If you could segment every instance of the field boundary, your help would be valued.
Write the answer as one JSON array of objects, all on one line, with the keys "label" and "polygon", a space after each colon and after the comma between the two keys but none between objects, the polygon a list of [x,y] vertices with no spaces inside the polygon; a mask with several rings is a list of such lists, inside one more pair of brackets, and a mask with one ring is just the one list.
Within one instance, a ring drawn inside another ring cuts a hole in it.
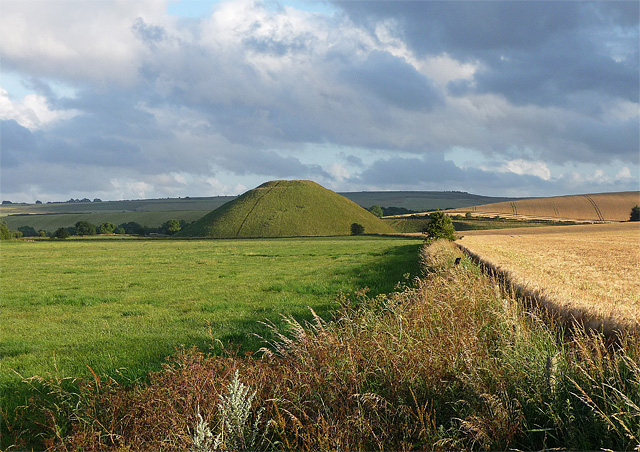
[{"label": "field boundary", "polygon": [[636,325],[612,318],[605,318],[596,315],[584,308],[562,306],[556,300],[543,294],[540,290],[532,288],[514,278],[511,272],[500,267],[470,250],[460,243],[454,243],[458,248],[480,267],[481,271],[496,281],[505,290],[523,301],[528,308],[539,308],[546,312],[550,319],[557,321],[571,329],[576,327],[582,328],[586,331],[599,331],[609,338],[614,338],[621,332],[626,332],[636,335],[640,335],[640,329]]}]

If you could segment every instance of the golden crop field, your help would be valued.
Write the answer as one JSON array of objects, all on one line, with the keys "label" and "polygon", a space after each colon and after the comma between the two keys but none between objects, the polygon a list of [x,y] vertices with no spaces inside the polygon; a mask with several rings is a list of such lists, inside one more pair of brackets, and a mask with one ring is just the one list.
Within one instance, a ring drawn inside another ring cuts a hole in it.
[{"label": "golden crop field", "polygon": [[445,212],[453,214],[470,212],[474,215],[483,216],[493,216],[497,215],[510,218],[519,218],[528,219],[535,218],[561,220],[594,221],[624,221],[629,220],[630,213],[633,206],[640,204],[640,192],[620,192],[618,193],[605,193],[582,195],[575,195],[529,199],[489,204],[459,209],[448,210]]},{"label": "golden crop field", "polygon": [[457,243],[484,262],[505,273],[513,284],[531,293],[539,293],[543,303],[547,303],[565,318],[575,317],[589,326],[609,331],[620,328],[640,329],[640,222],[627,222],[623,223],[478,231],[467,231]]}]

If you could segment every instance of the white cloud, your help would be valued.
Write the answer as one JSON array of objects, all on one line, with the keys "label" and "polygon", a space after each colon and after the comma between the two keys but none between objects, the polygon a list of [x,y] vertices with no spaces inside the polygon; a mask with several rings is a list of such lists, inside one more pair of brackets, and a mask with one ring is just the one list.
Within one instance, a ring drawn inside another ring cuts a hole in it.
[{"label": "white cloud", "polygon": [[624,180],[631,179],[632,177],[629,167],[622,167],[618,172],[615,177],[616,180]]},{"label": "white cloud", "polygon": [[520,159],[504,162],[504,164],[497,170],[503,172],[509,172],[521,175],[532,175],[547,181],[551,179],[551,173],[544,161],[531,161]]},{"label": "white cloud", "polygon": [[346,179],[350,178],[350,172],[343,165],[338,162],[333,162],[335,163],[330,164],[328,168],[327,167],[327,172],[333,176],[336,180],[340,182]]},{"label": "white cloud", "polygon": [[166,7],[166,1],[146,0],[127,1],[117,0],[113,1],[73,1],[69,2],[15,1],[3,1],[0,22],[0,54],[8,67],[42,76],[60,77],[73,80],[90,80],[102,83],[116,82],[129,84],[136,80],[139,67],[139,57],[143,49],[141,42],[135,37],[132,28],[138,18],[161,21]]},{"label": "white cloud", "polygon": [[27,95],[19,101],[15,102],[10,99],[7,91],[0,87],[0,120],[14,120],[19,124],[31,130],[35,130],[58,121],[69,119],[80,113],[76,110],[50,110],[46,97],[40,95],[32,94]]}]

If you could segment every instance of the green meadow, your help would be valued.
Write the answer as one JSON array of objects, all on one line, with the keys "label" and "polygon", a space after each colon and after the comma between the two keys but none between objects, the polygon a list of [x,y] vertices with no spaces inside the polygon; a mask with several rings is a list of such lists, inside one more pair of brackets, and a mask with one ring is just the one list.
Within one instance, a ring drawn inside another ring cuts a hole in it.
[{"label": "green meadow", "polygon": [[259,322],[266,319],[278,322],[281,314],[290,314],[300,318],[309,318],[309,306],[324,317],[330,317],[338,294],[368,287],[372,294],[388,292],[409,273],[417,276],[420,240],[385,237],[361,237],[230,240],[73,239],[65,241],[10,241],[1,243],[2,265],[0,282],[2,315],[0,319],[0,377],[3,409],[21,402],[20,377],[57,373],[61,377],[90,376],[89,366],[96,374],[107,374],[127,380],[142,378],[149,371],[159,369],[164,359],[179,345],[196,345],[204,349],[237,343],[241,351],[258,349],[262,341],[250,333],[267,334],[269,330]]}]

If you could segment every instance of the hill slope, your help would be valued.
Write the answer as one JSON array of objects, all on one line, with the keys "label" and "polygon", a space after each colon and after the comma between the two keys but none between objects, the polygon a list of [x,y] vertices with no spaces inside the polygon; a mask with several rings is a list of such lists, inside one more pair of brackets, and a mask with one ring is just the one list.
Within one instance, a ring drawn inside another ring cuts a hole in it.
[{"label": "hill slope", "polygon": [[554,219],[589,221],[628,221],[631,210],[634,205],[640,204],[640,192],[619,192],[617,193],[606,193],[539,198],[489,204],[460,209],[447,210],[447,213],[463,213],[470,212],[475,215],[484,216],[500,215],[504,217]]},{"label": "hill slope", "polygon": [[178,236],[213,237],[223,238],[236,237],[277,237],[349,235],[351,223],[358,223],[365,227],[365,233],[381,233],[394,232],[390,226],[350,200],[311,181],[271,181],[245,193],[239,197],[208,214],[180,232]]}]

